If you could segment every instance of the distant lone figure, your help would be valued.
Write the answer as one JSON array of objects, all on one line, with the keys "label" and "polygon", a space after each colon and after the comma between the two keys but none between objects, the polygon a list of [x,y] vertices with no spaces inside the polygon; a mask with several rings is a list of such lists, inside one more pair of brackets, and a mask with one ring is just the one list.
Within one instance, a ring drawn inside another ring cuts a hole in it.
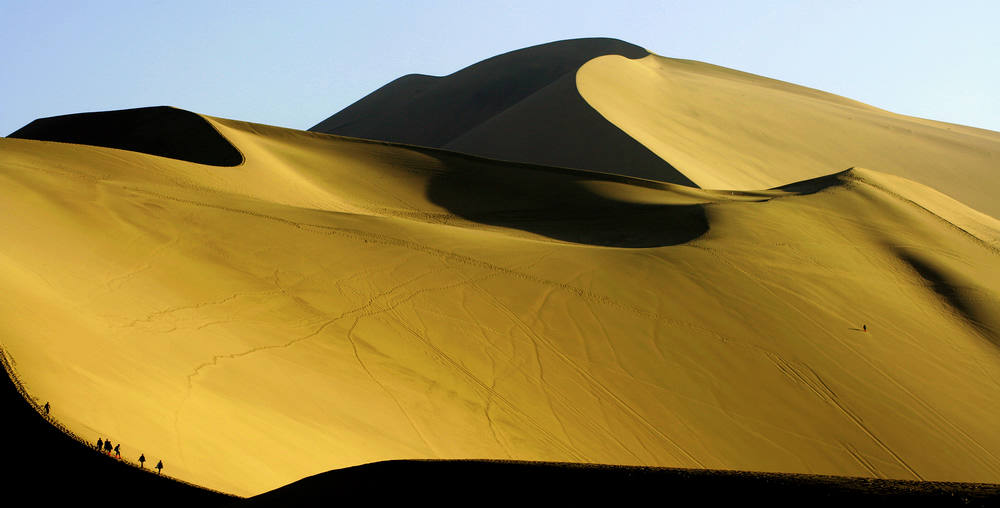
[{"label": "distant lone figure", "polygon": [[144,468],[144,463],[146,460],[144,456],[144,454],[141,454],[139,458],[139,461],[142,468]]},{"label": "distant lone figure", "polygon": [[161,459],[157,464],[156,467],[158,470],[158,474],[161,474],[162,472],[163,464]]},{"label": "distant lone figure", "polygon": [[115,444],[114,450],[116,457],[120,459],[121,458],[120,451],[120,443],[116,445]]},{"label": "distant lone figure", "polygon": [[863,331],[867,332],[867,328],[866,324],[863,324]]},{"label": "distant lone figure", "polygon": [[46,415],[48,415],[50,411],[50,406],[49,402],[46,402],[44,406],[44,408]]},{"label": "distant lone figure", "polygon": [[103,449],[103,441],[100,437],[97,442],[97,450],[100,451]]}]

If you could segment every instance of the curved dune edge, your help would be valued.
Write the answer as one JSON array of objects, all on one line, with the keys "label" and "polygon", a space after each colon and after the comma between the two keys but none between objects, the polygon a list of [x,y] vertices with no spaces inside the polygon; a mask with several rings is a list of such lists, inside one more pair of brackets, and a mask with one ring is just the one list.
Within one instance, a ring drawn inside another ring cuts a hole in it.
[{"label": "curved dune edge", "polygon": [[[82,502],[106,502],[108,496],[104,489],[96,489],[94,485],[115,485],[115,495],[123,499],[143,499],[144,506],[173,506],[188,503],[198,506],[230,506],[237,498],[187,483],[169,476],[169,468],[166,474],[156,475],[148,468],[143,472],[131,456],[117,460],[96,451],[93,443],[86,443],[53,418],[61,408],[50,408],[53,412],[46,415],[44,408],[46,401],[34,400],[20,381],[15,367],[9,360],[6,352],[0,345],[0,363],[3,369],[0,385],[0,405],[4,411],[3,421],[5,431],[18,438],[9,442],[5,450],[7,459],[18,466],[5,472],[5,494],[17,499],[36,499],[45,504],[78,504]],[[38,485],[41,477],[50,488],[40,491]]]},{"label": "curved dune edge", "polygon": [[[865,506],[876,503],[880,506],[987,506],[1000,495],[1000,485],[930,482],[737,471],[636,467],[595,464],[556,463],[489,460],[397,460],[362,465],[318,474],[249,499],[244,504],[248,506],[283,506],[304,504],[333,495],[344,501],[404,500],[433,499],[437,502],[467,502],[489,491],[491,501],[524,501],[526,492],[531,492],[531,501],[593,502],[596,496],[614,496],[616,502],[637,501],[666,497],[675,503],[743,503],[756,501],[776,505],[841,506],[846,502],[863,502]],[[439,483],[442,478],[449,478],[448,489],[428,488]],[[517,489],[495,489],[499,485],[518,485]],[[395,488],[387,490],[378,488],[388,483]]]},{"label": "curved dune edge", "polygon": [[[245,154],[246,162],[232,173],[143,154],[85,146],[0,139],[0,227],[9,240],[0,251],[0,318],[5,342],[33,396],[60,409],[59,422],[86,439],[110,435],[129,453],[151,449],[179,478],[225,492],[250,496],[329,469],[390,459],[478,457],[993,482],[1000,478],[993,392],[1000,364],[997,352],[997,252],[967,232],[995,235],[995,224],[930,189],[860,169],[768,191],[708,191],[560,169],[548,172],[608,199],[644,204],[703,205],[709,230],[680,244],[634,249],[555,241],[528,229],[477,223],[433,201],[426,189],[439,175],[471,170],[512,174],[529,168],[428,150],[210,118],[218,130]],[[518,211],[544,211],[546,204],[524,201]]]},{"label": "curved dune edge", "polygon": [[443,77],[408,75],[393,81],[309,129],[316,132],[431,147],[496,159],[541,165],[567,167],[634,176],[690,186],[695,185],[668,163],[604,118],[584,101],[577,90],[575,77],[580,65],[600,55],[615,55],[628,59],[645,57],[650,53],[640,47],[616,39],[591,38],[560,41],[517,50],[490,58]]},{"label": "curved dune edge", "polygon": [[1000,218],[1000,202],[993,196],[1000,183],[1000,172],[996,172],[1000,143],[1000,133],[895,114],[824,92],[695,61],[672,59],[652,54],[636,61],[609,54],[586,62],[577,73],[576,84],[585,101],[607,119],[703,188],[755,189],[774,187],[827,174],[831,168],[868,167],[927,185],[995,218]]}]

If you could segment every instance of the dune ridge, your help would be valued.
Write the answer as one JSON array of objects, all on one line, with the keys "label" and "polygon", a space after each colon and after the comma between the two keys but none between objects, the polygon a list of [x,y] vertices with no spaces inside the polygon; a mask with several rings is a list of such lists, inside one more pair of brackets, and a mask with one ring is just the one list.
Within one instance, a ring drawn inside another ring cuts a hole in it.
[{"label": "dune ridge", "polygon": [[619,40],[602,38],[591,38],[555,42],[509,52],[483,61],[444,77],[410,75],[399,78],[309,129],[318,132],[439,148],[497,159],[542,165],[567,167],[622,174],[693,186],[692,182],[663,160],[601,117],[577,92],[574,80],[578,68],[594,57],[612,54],[628,58],[640,58],[649,54],[645,49]]},{"label": "dune ridge", "polygon": [[309,129],[318,132],[428,146],[502,160],[585,169],[712,189],[755,190],[790,184],[850,167],[867,167],[927,185],[994,218],[1000,218],[1000,204],[992,195],[1000,185],[996,154],[1000,154],[1000,133],[901,115],[829,93],[710,64],[661,56],[614,39],[576,39],[540,45],[491,58],[445,77],[404,76]]},{"label": "dune ridge", "polygon": [[896,114],[819,91],[699,62],[651,55],[635,61],[611,55],[595,58],[582,65],[576,77],[580,93],[602,116],[667,161],[700,186],[712,188],[749,189],[773,187],[829,173],[831,168],[867,167],[927,185],[994,218],[1000,217],[1000,207],[992,194],[1000,185],[996,155],[1000,153],[1000,133]]},{"label": "dune ridge", "polygon": [[[539,168],[435,150],[203,117],[246,157],[239,167],[223,169],[139,153],[71,144],[0,138],[0,231],[10,239],[0,251],[0,317],[5,343],[33,397],[53,402],[59,422],[86,439],[111,433],[127,453],[154,449],[178,478],[225,492],[249,496],[331,469],[385,460],[481,458],[851,475],[883,478],[1000,482],[995,391],[1000,367],[995,220],[925,186],[872,170],[855,169],[768,190],[709,190],[563,168]],[[500,181],[509,193],[490,198]],[[532,179],[553,194],[530,189]]]},{"label": "dune ridge", "polygon": [[38,119],[7,136],[11,138],[89,145],[132,151],[214,166],[236,166],[243,162],[243,156],[203,118],[196,114],[176,108],[162,106],[133,109],[75,114]]}]

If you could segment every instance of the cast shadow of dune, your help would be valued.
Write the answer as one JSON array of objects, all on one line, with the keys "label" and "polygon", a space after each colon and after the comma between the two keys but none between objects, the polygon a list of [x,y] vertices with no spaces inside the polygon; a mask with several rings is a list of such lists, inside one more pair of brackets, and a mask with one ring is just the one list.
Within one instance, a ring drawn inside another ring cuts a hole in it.
[{"label": "cast shadow of dune", "polygon": [[160,106],[122,110],[73,114],[37,119],[7,136],[13,138],[80,144],[125,150],[213,166],[237,166],[243,162],[243,155],[205,119],[195,113],[167,106]]},{"label": "cast shadow of dune", "polygon": [[587,187],[586,182],[614,182],[635,184],[632,180],[611,175],[592,174],[570,170],[504,163],[472,158],[461,164],[450,164],[452,157],[441,157],[447,170],[431,177],[426,192],[430,201],[467,220],[487,225],[524,231],[564,242],[606,247],[643,248],[677,245],[691,241],[708,231],[709,226],[704,207],[699,204],[655,204],[631,202],[600,195]]},{"label": "cast shadow of dune", "polygon": [[834,173],[791,183],[774,188],[771,190],[778,190],[801,196],[813,194],[821,192],[829,188],[839,186],[854,173],[854,167]]},{"label": "cast shadow of dune", "polygon": [[975,328],[989,341],[995,346],[1000,347],[1000,336],[995,316],[1000,315],[1000,309],[995,305],[990,305],[990,301],[977,296],[974,290],[966,284],[962,284],[959,276],[951,273],[944,267],[938,266],[932,260],[912,251],[899,247],[889,246],[891,250],[905,263],[910,266],[947,305],[953,309],[955,313]]}]

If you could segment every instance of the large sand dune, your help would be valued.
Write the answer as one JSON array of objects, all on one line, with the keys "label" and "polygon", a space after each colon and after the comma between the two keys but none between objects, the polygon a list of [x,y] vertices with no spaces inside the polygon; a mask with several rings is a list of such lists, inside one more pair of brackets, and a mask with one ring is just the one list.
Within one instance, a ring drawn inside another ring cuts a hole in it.
[{"label": "large sand dune", "polygon": [[1000,201],[994,197],[1000,186],[1000,133],[895,114],[823,92],[707,64],[652,55],[635,61],[612,55],[589,60],[577,73],[577,84],[583,97],[603,116],[671,164],[701,187],[743,189],[767,188],[828,173],[830,168],[864,166],[926,184],[983,212],[1000,218]]},{"label": "large sand dune", "polygon": [[114,438],[128,458],[142,453],[165,462],[169,475],[241,496],[259,493],[323,471],[392,458],[491,458],[834,474],[913,479],[1000,482],[1000,307],[997,221],[925,185],[872,168],[829,167],[828,175],[769,190],[709,190],[589,172],[499,162],[446,152],[203,117],[244,158],[238,166],[221,167],[115,148],[23,139],[0,139],[0,272],[2,341],[31,397],[52,403],[53,417],[84,439]]},{"label": "large sand dune", "polygon": [[535,46],[493,57],[445,77],[409,75],[397,79],[311,128],[317,132],[440,148],[504,160],[618,173],[688,185],[695,185],[661,158],[605,119],[583,99],[576,89],[576,73],[583,64],[599,56],[614,55],[628,59],[646,57],[649,53],[638,46],[612,39],[579,39]]},{"label": "large sand dune", "polygon": [[983,212],[1000,218],[1000,201],[994,198],[1000,182],[1000,133],[900,115],[817,90],[699,62],[662,57],[614,39],[578,39],[547,44],[499,55],[445,77],[405,76],[313,127],[314,131],[434,147],[506,160],[595,170],[706,188],[751,190],[774,187],[816,177],[847,167],[868,167],[926,184]]}]

